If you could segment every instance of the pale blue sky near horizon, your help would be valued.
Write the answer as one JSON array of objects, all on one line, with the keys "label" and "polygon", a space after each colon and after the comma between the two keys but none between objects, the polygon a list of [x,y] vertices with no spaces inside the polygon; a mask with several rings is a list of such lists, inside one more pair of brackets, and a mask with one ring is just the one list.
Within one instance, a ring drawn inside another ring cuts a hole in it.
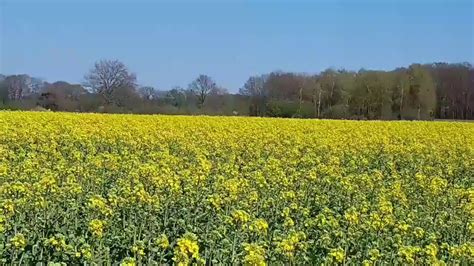
[{"label": "pale blue sky near horizon", "polygon": [[174,86],[185,86],[199,74],[208,74],[220,85],[233,92],[237,92],[249,76],[278,70],[310,73],[317,73],[329,67],[357,70],[361,68],[389,70],[414,63],[447,62],[474,62],[474,0],[444,0],[380,1],[370,0],[350,1],[346,0],[336,1],[169,1],[80,1],[0,0],[0,73],[7,74],[25,73],[51,81],[62,80],[74,83],[82,83],[84,75],[98,59],[120,59],[137,75],[139,84],[153,86],[163,91]]}]

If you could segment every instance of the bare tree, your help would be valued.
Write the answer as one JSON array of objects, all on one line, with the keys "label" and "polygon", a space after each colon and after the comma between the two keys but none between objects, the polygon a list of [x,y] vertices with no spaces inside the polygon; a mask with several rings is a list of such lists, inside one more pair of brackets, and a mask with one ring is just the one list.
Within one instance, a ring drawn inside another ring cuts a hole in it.
[{"label": "bare tree", "polygon": [[217,87],[215,82],[214,82],[210,76],[204,75],[201,74],[197,79],[192,82],[189,86],[190,91],[196,96],[198,103],[199,108],[202,108],[206,99],[210,92],[216,90]]},{"label": "bare tree", "polygon": [[246,82],[243,87],[238,91],[242,95],[249,96],[251,101],[249,109],[249,112],[253,115],[261,116],[265,115],[265,107],[267,99],[268,93],[267,88],[265,85],[267,77],[265,76],[251,76]]},{"label": "bare tree", "polygon": [[41,92],[47,85],[47,84],[43,79],[39,78],[31,77],[29,87],[30,93],[35,94],[37,94]]},{"label": "bare tree", "polygon": [[228,90],[226,88],[218,86],[216,86],[208,93],[211,95],[216,95],[220,96],[228,94]]},{"label": "bare tree", "polygon": [[251,76],[253,77],[249,77],[249,78],[244,85],[239,91],[240,94],[248,96],[262,96],[267,93],[264,92],[265,78],[264,76]]},{"label": "bare tree", "polygon": [[138,89],[139,96],[143,99],[149,100],[153,100],[154,96],[155,96],[156,92],[155,88],[150,86],[143,86]]},{"label": "bare tree", "polygon": [[117,60],[102,60],[95,63],[94,67],[85,76],[85,85],[91,87],[93,91],[101,95],[107,103],[111,103],[114,91],[120,88],[135,88],[136,84],[136,76],[129,72],[128,68],[121,62]]},{"label": "bare tree", "polygon": [[12,76],[7,76],[4,81],[7,85],[8,89],[8,99],[13,100],[21,100],[25,95],[29,94],[31,79],[28,75],[10,75]]},{"label": "bare tree", "polygon": [[325,70],[320,74],[319,81],[321,88],[320,88],[325,96],[326,96],[324,100],[326,105],[326,108],[331,108],[334,104],[338,102],[338,89],[337,78],[339,73],[335,70],[330,68]]}]

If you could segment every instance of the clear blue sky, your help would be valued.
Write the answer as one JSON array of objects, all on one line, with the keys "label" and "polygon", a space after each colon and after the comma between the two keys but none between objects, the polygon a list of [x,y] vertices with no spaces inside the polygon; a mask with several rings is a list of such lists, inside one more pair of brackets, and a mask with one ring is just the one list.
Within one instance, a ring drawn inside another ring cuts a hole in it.
[{"label": "clear blue sky", "polygon": [[267,73],[274,70],[314,73],[329,67],[357,70],[362,67],[369,69],[391,69],[415,62],[424,63],[436,61],[455,62],[474,62],[474,0],[415,0],[385,1],[379,0],[339,1],[224,1],[120,1],[48,1],[0,0],[0,74],[25,73],[51,81],[60,80],[77,83],[83,81],[83,77],[97,59],[115,58],[124,62],[138,77],[139,84],[155,86],[159,89],[168,89],[175,85],[185,86],[200,73],[211,75],[220,85],[236,92],[250,75]]}]

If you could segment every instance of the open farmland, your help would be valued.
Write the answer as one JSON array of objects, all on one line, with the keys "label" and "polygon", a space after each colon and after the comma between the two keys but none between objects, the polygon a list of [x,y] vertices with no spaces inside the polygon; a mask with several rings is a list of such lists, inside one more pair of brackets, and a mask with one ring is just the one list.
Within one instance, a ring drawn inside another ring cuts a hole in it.
[{"label": "open farmland", "polygon": [[155,264],[174,263],[184,265],[192,263],[203,264],[358,264],[472,264],[474,260],[474,124],[454,122],[372,122],[225,117],[156,116],[13,112],[0,112],[0,264],[29,264],[55,262],[70,264]]}]

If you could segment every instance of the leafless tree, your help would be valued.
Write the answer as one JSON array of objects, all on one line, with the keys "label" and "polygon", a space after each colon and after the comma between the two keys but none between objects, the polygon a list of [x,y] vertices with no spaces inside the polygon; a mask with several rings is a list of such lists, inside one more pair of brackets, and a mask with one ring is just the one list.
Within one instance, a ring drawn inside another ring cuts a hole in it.
[{"label": "leafless tree", "polygon": [[206,99],[210,92],[216,90],[217,87],[215,82],[214,82],[210,76],[204,75],[201,74],[197,79],[192,82],[189,86],[190,91],[196,96],[199,108],[202,108]]},{"label": "leafless tree", "polygon": [[94,67],[85,76],[85,85],[91,87],[94,92],[100,94],[108,104],[112,102],[112,96],[115,90],[122,88],[135,88],[136,84],[136,78],[135,74],[129,72],[128,68],[121,62],[117,60],[102,60],[95,63]]},{"label": "leafless tree", "polygon": [[142,86],[144,87],[140,87],[138,90],[139,95],[142,99],[151,100],[155,97],[156,91],[154,87],[148,86]]},{"label": "leafless tree", "polygon": [[243,87],[238,92],[243,95],[249,96],[251,100],[249,112],[253,115],[263,116],[265,113],[265,107],[268,94],[267,88],[265,85],[267,77],[265,76],[251,76],[246,82]]},{"label": "leafless tree", "polygon": [[265,78],[262,76],[253,76],[248,79],[244,85],[244,87],[239,90],[240,94],[250,96],[263,96],[265,93],[264,88],[265,82]]},{"label": "leafless tree", "polygon": [[30,89],[31,78],[27,75],[12,75],[6,77],[4,82],[7,84],[8,88],[8,98],[11,100],[21,100],[24,96],[28,94]]},{"label": "leafless tree", "polygon": [[223,87],[217,86],[215,86],[209,93],[209,94],[214,95],[220,96],[225,95],[229,93],[227,89]]}]

